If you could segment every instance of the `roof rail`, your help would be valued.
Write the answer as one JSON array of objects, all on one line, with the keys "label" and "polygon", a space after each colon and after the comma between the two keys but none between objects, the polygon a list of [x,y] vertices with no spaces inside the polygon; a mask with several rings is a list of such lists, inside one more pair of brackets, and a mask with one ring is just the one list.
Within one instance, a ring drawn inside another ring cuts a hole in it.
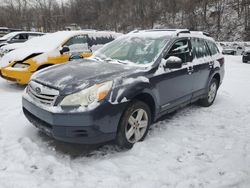
[{"label": "roof rail", "polygon": [[179,30],[176,35],[179,36],[181,34],[194,34],[203,35],[207,37],[211,37],[211,36],[208,32],[198,31],[191,31],[187,29],[185,30]]},{"label": "roof rail", "polygon": [[202,32],[203,34],[204,35],[208,37],[212,37],[211,36],[208,32]]},{"label": "roof rail", "polygon": [[175,31],[177,32],[176,35],[176,36],[180,36],[178,35],[185,33],[183,34],[188,34],[186,33],[190,34],[191,33],[189,29],[180,29]]},{"label": "roof rail", "polygon": [[152,31],[176,31],[178,29],[147,29],[149,30],[144,30],[149,32]]},{"label": "roof rail", "polygon": [[134,30],[129,32],[128,34],[134,33],[138,33],[140,31],[137,29]]}]

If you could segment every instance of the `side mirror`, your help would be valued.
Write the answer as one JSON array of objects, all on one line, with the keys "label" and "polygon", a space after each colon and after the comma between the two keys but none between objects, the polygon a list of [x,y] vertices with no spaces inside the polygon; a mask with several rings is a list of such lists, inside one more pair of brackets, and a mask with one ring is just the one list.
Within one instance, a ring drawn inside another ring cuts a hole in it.
[{"label": "side mirror", "polygon": [[80,55],[71,55],[69,59],[69,61],[81,59],[84,59],[84,56]]},{"label": "side mirror", "polygon": [[70,50],[68,46],[64,46],[60,51],[61,56],[62,55],[67,52],[71,51]]},{"label": "side mirror", "polygon": [[170,56],[169,58],[165,60],[164,58],[163,61],[164,61],[163,66],[165,68],[174,69],[181,68],[182,66],[182,59],[181,59],[178,57],[174,56]]}]

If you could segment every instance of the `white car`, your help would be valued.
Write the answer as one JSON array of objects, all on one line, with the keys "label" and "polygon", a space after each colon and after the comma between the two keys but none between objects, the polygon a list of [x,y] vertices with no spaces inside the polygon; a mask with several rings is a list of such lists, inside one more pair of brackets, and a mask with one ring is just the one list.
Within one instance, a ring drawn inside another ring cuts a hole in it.
[{"label": "white car", "polygon": [[28,46],[29,46],[33,43],[37,43],[35,42],[40,40],[39,38],[41,37],[34,37],[23,43],[14,43],[5,45],[1,47],[0,48],[0,58],[4,56],[6,54],[14,50]]},{"label": "white car", "polygon": [[36,32],[31,32],[24,31],[20,32],[12,32],[0,38],[0,47],[1,47],[8,44],[17,43],[22,43],[30,39],[35,37],[44,35],[44,33]]}]

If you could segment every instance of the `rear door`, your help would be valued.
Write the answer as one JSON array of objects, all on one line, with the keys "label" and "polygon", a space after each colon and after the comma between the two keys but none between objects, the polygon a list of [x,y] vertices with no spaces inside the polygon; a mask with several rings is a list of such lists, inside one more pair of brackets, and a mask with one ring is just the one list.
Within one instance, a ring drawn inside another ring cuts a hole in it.
[{"label": "rear door", "polygon": [[206,92],[206,89],[209,78],[210,73],[213,67],[214,62],[213,61],[207,44],[205,40],[200,38],[192,38],[191,40],[193,56],[194,58],[192,64],[193,62],[193,68],[194,72],[193,73],[194,77],[193,88],[193,98],[194,100],[197,96],[198,97]]}]

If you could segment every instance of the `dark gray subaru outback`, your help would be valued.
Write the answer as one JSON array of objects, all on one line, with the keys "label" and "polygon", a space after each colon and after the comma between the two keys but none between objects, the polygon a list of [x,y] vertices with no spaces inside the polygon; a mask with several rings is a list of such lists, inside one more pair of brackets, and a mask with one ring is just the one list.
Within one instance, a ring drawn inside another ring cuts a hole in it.
[{"label": "dark gray subaru outback", "polygon": [[108,44],[95,53],[91,58],[55,66],[42,70],[35,74],[26,89],[23,99],[23,109],[24,113],[31,123],[44,132],[56,139],[67,142],[89,144],[100,143],[113,140],[120,146],[124,148],[131,148],[133,144],[144,139],[147,134],[150,125],[160,117],[186,105],[197,101],[203,106],[207,107],[213,104],[219,87],[224,77],[224,60],[213,39],[203,32],[191,32],[187,30],[145,30],[132,32]]}]

